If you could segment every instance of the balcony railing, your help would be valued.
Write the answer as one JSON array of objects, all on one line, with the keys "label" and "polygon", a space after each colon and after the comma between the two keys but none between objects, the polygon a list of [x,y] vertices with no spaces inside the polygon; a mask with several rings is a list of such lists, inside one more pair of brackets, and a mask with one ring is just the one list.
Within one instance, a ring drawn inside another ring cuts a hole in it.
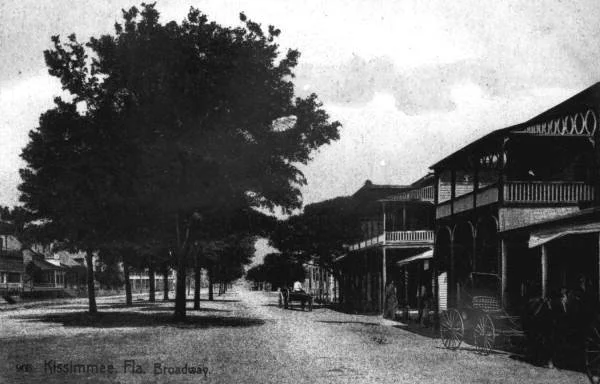
[{"label": "balcony railing", "polygon": [[429,230],[418,230],[414,231],[399,231],[385,232],[385,235],[383,234],[361,242],[352,245],[347,248],[351,251],[354,251],[380,245],[401,245],[412,246],[422,244],[433,244],[434,238],[434,232]]},{"label": "balcony railing", "polygon": [[435,191],[434,186],[425,186],[425,187],[404,192],[398,194],[393,197],[393,200],[416,200],[427,201],[434,202]]},{"label": "balcony railing", "polygon": [[[555,182],[533,181],[522,182],[520,181],[511,181],[504,184],[503,198],[506,203],[538,204],[542,205],[547,204],[562,204],[569,205],[581,202],[594,200],[594,186],[580,182]],[[452,207],[454,213],[464,212],[473,209],[473,198],[476,193],[473,192],[439,204],[436,206],[436,218],[446,217],[452,215]],[[475,202],[477,207],[494,203],[498,201],[499,194],[497,185],[493,185],[477,192]]]},{"label": "balcony railing", "polygon": [[434,232],[429,230],[418,230],[416,231],[402,231],[386,232],[386,244],[411,243],[415,243],[434,242]]},{"label": "balcony railing", "polygon": [[349,247],[349,250],[352,251],[367,248],[375,245],[382,244],[383,244],[384,238],[384,234],[377,236],[367,240],[354,244]]},{"label": "balcony railing", "polygon": [[532,203],[577,203],[583,201],[591,201],[594,196],[594,187],[581,182],[510,182],[505,185],[504,192],[504,200],[507,202]]}]

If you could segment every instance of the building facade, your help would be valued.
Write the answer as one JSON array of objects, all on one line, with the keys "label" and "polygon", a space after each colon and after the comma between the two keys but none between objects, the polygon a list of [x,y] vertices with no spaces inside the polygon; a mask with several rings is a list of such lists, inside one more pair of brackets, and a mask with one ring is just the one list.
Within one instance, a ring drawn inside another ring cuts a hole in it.
[{"label": "building facade", "polygon": [[434,240],[433,202],[434,196],[433,175],[429,175],[408,186],[379,186],[367,183],[353,197],[358,199],[363,198],[361,224],[364,241],[349,245],[347,253],[336,260],[337,267],[341,272],[340,290],[339,297],[349,310],[364,312],[390,312],[389,317],[395,317],[396,308],[417,308],[423,291],[431,290],[431,271],[428,259],[433,255],[425,253],[433,248]]},{"label": "building facade", "polygon": [[[548,257],[536,248],[529,247],[531,232],[537,224],[579,212],[598,200],[598,149],[599,137],[598,120],[600,104],[600,84],[596,84],[553,108],[523,123],[493,132],[455,152],[432,166],[435,173],[436,265],[437,294],[440,310],[461,304],[466,298],[470,279],[473,273],[495,276],[498,284],[486,288],[495,293],[509,310],[519,308],[528,298],[541,294],[542,274],[548,274]],[[557,273],[567,260],[560,261],[558,257],[553,260]],[[586,268],[582,260],[578,268]],[[565,255],[569,252],[563,247],[562,251]],[[572,277],[562,279],[566,283]]]}]

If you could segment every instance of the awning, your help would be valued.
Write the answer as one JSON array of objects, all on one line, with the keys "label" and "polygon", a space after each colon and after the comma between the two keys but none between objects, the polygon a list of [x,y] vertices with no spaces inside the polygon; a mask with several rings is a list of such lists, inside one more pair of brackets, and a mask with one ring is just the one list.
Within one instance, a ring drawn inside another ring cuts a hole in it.
[{"label": "awning", "polygon": [[534,248],[556,239],[573,234],[578,234],[595,233],[600,232],[600,222],[592,222],[594,223],[577,224],[563,225],[552,228],[538,230],[531,233],[529,240],[529,248]]},{"label": "awning", "polygon": [[414,261],[420,260],[429,259],[433,258],[433,250],[429,250],[424,252],[420,254],[415,255],[399,261],[395,263],[397,266],[401,266],[410,263]]}]

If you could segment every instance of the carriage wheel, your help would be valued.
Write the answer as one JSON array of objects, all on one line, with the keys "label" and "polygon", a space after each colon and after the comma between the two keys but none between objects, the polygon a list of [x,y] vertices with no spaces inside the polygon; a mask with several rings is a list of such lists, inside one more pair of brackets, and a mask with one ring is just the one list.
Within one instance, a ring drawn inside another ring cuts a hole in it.
[{"label": "carriage wheel", "polygon": [[495,327],[493,322],[490,316],[486,314],[482,314],[477,320],[477,322],[474,328],[474,343],[477,351],[487,355],[489,354],[494,347],[495,339]]},{"label": "carriage wheel", "polygon": [[440,332],[443,345],[447,348],[453,350],[457,349],[461,345],[464,335],[464,325],[463,320],[459,312],[455,309],[443,311],[440,317]]},{"label": "carriage wheel", "polygon": [[586,372],[591,383],[600,383],[600,323],[596,323],[591,326],[585,341],[585,360]]}]

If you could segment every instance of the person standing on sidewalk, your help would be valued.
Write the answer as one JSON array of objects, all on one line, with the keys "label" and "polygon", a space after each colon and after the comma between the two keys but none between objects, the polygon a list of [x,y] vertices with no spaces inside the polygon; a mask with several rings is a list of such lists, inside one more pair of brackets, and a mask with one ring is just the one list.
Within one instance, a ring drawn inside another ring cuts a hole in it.
[{"label": "person standing on sidewalk", "polygon": [[395,285],[391,279],[386,286],[385,295],[385,303],[384,318],[387,318],[393,320],[395,319],[395,313],[397,309],[398,304]]}]

